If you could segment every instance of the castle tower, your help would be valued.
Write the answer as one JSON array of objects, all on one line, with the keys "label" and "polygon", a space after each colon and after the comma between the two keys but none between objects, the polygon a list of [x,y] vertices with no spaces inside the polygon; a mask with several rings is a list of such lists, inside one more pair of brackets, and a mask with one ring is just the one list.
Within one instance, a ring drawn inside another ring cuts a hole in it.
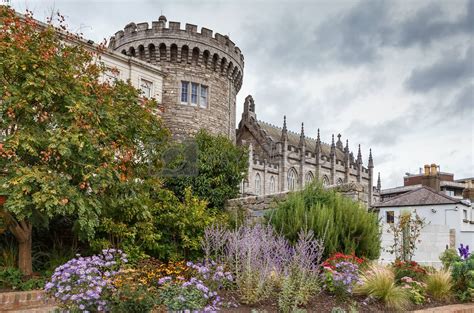
[{"label": "castle tower", "polygon": [[212,133],[225,135],[235,141],[236,96],[242,85],[244,62],[244,57],[240,50],[228,37],[217,33],[213,37],[213,31],[203,27],[199,33],[196,25],[188,24],[182,30],[179,22],[169,22],[167,27],[167,18],[161,15],[158,21],[153,21],[151,26],[147,23],[129,23],[124,29],[119,31],[110,39],[109,48],[122,53],[148,62],[160,68],[164,72],[162,102],[164,109],[162,116],[165,123],[175,137],[181,138],[194,134],[200,129],[205,129]]}]

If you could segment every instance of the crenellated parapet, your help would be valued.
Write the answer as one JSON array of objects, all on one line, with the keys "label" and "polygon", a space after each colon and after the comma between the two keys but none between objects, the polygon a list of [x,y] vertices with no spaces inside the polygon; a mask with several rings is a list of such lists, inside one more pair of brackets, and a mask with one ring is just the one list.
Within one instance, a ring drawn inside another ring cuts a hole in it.
[{"label": "crenellated parapet", "polygon": [[166,17],[160,16],[159,20],[151,23],[128,23],[124,29],[117,32],[110,38],[109,48],[127,55],[137,57],[154,64],[170,62],[196,66],[217,72],[229,78],[234,84],[236,91],[240,90],[243,78],[244,57],[240,49],[228,36],[217,33],[213,34],[213,30],[202,27],[198,33],[198,26],[186,23],[185,28],[181,30],[181,23],[170,21],[167,26]]}]

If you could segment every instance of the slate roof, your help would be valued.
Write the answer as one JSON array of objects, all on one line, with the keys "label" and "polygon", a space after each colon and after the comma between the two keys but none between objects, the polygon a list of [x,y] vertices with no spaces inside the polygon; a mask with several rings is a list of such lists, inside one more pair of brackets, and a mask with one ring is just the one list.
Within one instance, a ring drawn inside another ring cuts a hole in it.
[{"label": "slate roof", "polygon": [[[265,133],[275,142],[279,142],[281,138],[282,128],[277,126],[272,125],[263,121],[258,121],[258,124]],[[296,133],[292,131],[288,130],[288,142],[290,145],[298,147],[300,139],[300,134]],[[310,151],[314,153],[316,144],[316,139],[306,136],[305,137],[306,147],[306,151]],[[322,154],[326,156],[330,156],[331,145],[323,142],[321,142],[321,146]],[[344,152],[337,148],[336,149],[336,159],[340,160],[344,160]]]},{"label": "slate roof", "polygon": [[402,194],[386,200],[386,201],[375,203],[372,207],[394,207],[411,206],[434,205],[451,204],[455,204],[459,203],[464,204],[460,199],[453,198],[442,193],[425,186],[416,189]]}]

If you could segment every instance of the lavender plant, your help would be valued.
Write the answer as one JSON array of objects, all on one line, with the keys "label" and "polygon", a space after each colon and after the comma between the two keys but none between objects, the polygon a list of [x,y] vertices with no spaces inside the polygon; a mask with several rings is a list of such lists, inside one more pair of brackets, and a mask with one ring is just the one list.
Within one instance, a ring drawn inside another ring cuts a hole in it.
[{"label": "lavender plant", "polygon": [[314,240],[312,233],[301,235],[300,239],[293,248],[283,236],[276,234],[270,225],[255,224],[255,225],[246,224],[234,230],[225,230],[215,227],[208,228],[205,232],[203,243],[203,248],[207,258],[214,258],[225,263],[233,274],[239,291],[242,302],[252,304],[265,299],[276,292],[282,285],[283,279],[298,270],[300,277],[318,277],[314,274],[318,271],[321,260],[323,249],[322,241]]},{"label": "lavender plant", "polygon": [[111,278],[117,274],[122,265],[128,262],[127,257],[121,250],[108,249],[103,250],[101,254],[88,257],[81,257],[80,255],[55,269],[50,281],[45,286],[45,291],[57,301],[61,307],[69,310],[90,311],[106,311],[108,306],[107,298],[113,290],[113,286],[109,283]]},{"label": "lavender plant", "polygon": [[314,235],[312,231],[307,232],[301,231],[298,236],[298,240],[294,248],[291,260],[288,266],[288,273],[283,277],[282,288],[278,297],[278,305],[281,312],[295,312],[299,306],[307,304],[310,298],[319,288],[318,279],[322,257],[324,249],[323,240],[314,240]]}]

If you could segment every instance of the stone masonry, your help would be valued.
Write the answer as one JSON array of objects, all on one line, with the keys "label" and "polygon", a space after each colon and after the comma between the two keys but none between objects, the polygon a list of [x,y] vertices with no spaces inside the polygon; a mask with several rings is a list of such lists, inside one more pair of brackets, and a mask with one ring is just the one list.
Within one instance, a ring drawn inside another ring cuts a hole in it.
[{"label": "stone masonry", "polygon": [[[166,17],[160,16],[159,20],[152,22],[151,29],[148,23],[130,23],[122,30],[117,32],[110,40],[109,48],[127,55],[144,60],[156,66],[164,73],[162,103],[164,110],[162,117],[166,125],[176,137],[186,137],[195,133],[200,129],[206,129],[212,133],[225,135],[235,141],[236,96],[241,87],[243,78],[244,58],[240,50],[229,38],[218,33],[213,36],[213,31],[206,28],[201,28],[201,33],[197,32],[197,25],[187,24],[183,31],[179,22],[169,22],[169,27],[166,27]],[[181,102],[181,81],[198,84],[208,88],[208,103],[206,108],[198,105],[186,105]]]}]

